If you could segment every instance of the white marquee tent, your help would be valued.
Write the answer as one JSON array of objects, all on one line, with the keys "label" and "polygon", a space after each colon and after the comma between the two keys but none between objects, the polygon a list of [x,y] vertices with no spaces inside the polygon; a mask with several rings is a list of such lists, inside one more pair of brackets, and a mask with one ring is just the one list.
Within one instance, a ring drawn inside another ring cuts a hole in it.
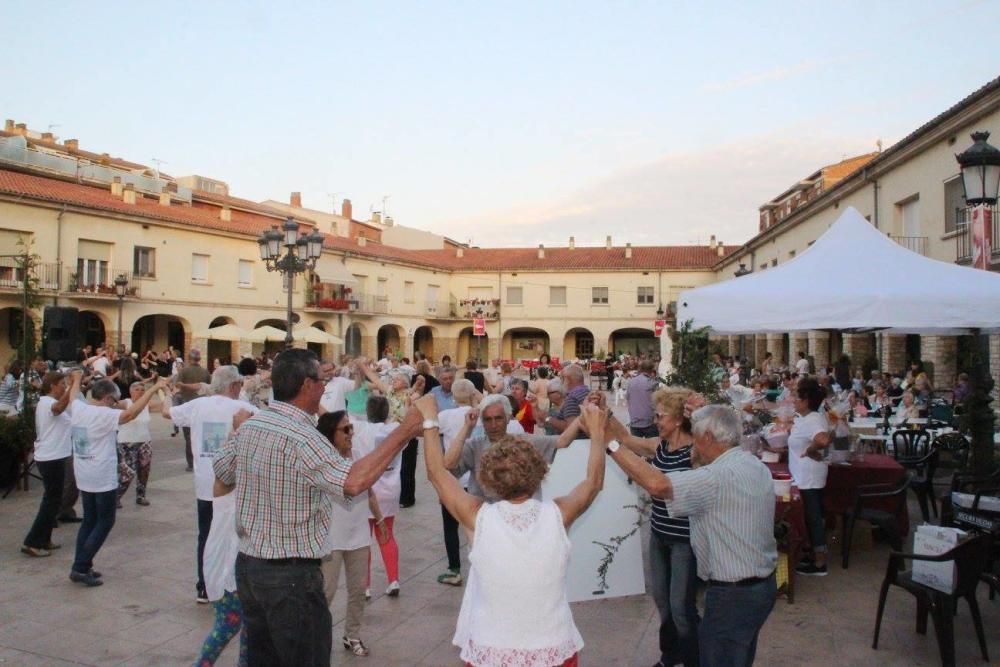
[{"label": "white marquee tent", "polygon": [[677,323],[693,320],[695,328],[709,326],[715,334],[783,333],[808,330],[883,331],[894,333],[961,334],[974,327],[986,331],[1000,331],[1000,274],[933,260],[903,248],[867,222],[854,208],[849,208],[814,244],[795,258],[779,266],[731,280],[680,293],[677,306]]}]

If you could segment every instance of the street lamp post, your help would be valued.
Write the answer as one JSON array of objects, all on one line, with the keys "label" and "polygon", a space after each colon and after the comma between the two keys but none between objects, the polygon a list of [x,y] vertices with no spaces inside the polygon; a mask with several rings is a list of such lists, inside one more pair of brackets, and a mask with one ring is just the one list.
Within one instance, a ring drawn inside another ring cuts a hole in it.
[{"label": "street lamp post", "polygon": [[[278,226],[272,226],[271,230],[263,232],[258,239],[261,258],[269,272],[277,271],[286,277],[288,292],[287,301],[285,346],[289,349],[293,343],[293,294],[292,289],[295,275],[315,268],[315,264],[321,254],[324,237],[316,229],[304,236],[300,236],[299,226],[290,216],[279,231]],[[282,245],[286,250],[282,255]]]},{"label": "street lamp post", "polygon": [[[972,212],[970,227],[972,245],[973,267],[989,270],[993,243],[992,238],[992,224],[993,208],[997,204],[1000,187],[1000,150],[987,143],[990,132],[981,131],[972,133],[973,145],[955,157],[961,168],[965,199]],[[989,374],[977,340],[972,347],[972,353],[969,383],[969,393],[963,402],[963,426],[971,436],[971,466],[979,475],[993,471],[993,434],[994,416],[991,393],[994,383]],[[978,340],[980,331],[972,330]]]},{"label": "street lamp post", "polygon": [[117,345],[120,349],[123,344],[123,305],[127,290],[128,278],[123,274],[119,274],[114,281],[115,293],[119,301],[118,306],[117,341]]}]

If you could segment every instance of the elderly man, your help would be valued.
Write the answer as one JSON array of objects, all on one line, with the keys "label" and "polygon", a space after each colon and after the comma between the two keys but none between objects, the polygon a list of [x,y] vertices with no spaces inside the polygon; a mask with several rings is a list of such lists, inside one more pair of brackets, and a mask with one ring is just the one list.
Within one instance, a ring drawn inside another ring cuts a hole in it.
[{"label": "elderly man", "polygon": [[[460,477],[470,471],[468,493],[492,502],[498,499],[488,494],[479,484],[478,475],[481,457],[490,446],[508,434],[508,425],[512,420],[512,408],[506,396],[494,394],[483,398],[478,410],[469,410],[462,427],[449,444],[445,456],[445,465],[456,477]],[[551,464],[557,449],[568,447],[581,429],[579,419],[575,417],[562,434],[557,436],[524,434],[520,436],[528,440],[542,455]]]},{"label": "elderly man", "polygon": [[444,365],[439,367],[436,373],[436,377],[439,381],[439,385],[431,389],[430,394],[434,396],[439,410],[447,410],[457,407],[455,400],[452,394],[452,386],[454,382],[456,373],[455,368],[449,365]]},{"label": "elderly man", "polygon": [[629,417],[629,427],[631,435],[644,438],[658,437],[658,430],[654,420],[652,394],[660,387],[655,375],[655,365],[652,360],[644,359],[639,363],[639,374],[629,381],[626,391],[626,401]]},{"label": "elderly man", "polygon": [[691,418],[694,443],[692,458],[701,463],[698,469],[664,475],[615,442],[609,443],[608,453],[622,469],[655,497],[663,498],[671,516],[690,518],[691,542],[698,564],[698,576],[707,582],[704,615],[699,628],[699,648],[702,665],[752,665],[759,631],[773,608],[776,594],[775,570],[777,554],[774,532],[774,494],[772,478],[766,466],[739,446],[742,429],[739,415],[727,406],[711,405],[695,411]]},{"label": "elderly man", "polygon": [[197,572],[196,601],[202,604],[208,604],[203,567],[203,554],[210,530],[213,513],[213,489],[215,478],[212,463],[233,429],[233,417],[243,409],[250,415],[259,411],[253,404],[238,399],[242,388],[243,379],[236,367],[231,365],[218,367],[211,376],[211,390],[213,395],[201,397],[172,407],[169,399],[163,401],[161,411],[163,416],[172,420],[175,426],[181,427],[192,436],[195,490],[197,504],[198,534],[196,553]]},{"label": "elderly man", "polygon": [[[201,352],[197,349],[191,349],[188,355],[188,363],[177,373],[176,384],[177,392],[174,402],[178,405],[194,400],[198,397],[203,385],[211,382],[211,377],[207,369],[201,366]],[[185,444],[185,455],[187,463],[187,470],[192,472],[194,463],[194,456],[192,452],[191,427],[182,427]],[[211,490],[209,496],[211,501]]]},{"label": "elderly man", "polygon": [[226,486],[234,487],[240,549],[236,564],[236,579],[248,635],[248,661],[251,666],[286,665],[328,667],[331,659],[332,619],[326,602],[320,565],[332,512],[331,496],[352,497],[361,494],[374,484],[410,439],[422,430],[423,421],[417,409],[411,407],[400,425],[369,454],[353,462],[340,456],[329,442],[312,425],[325,386],[316,356],[306,349],[288,349],[276,357],[271,374],[274,399],[269,408],[244,422],[213,463],[217,478]]},{"label": "elderly man", "polygon": [[337,365],[332,361],[322,361],[321,366],[321,377],[326,383],[320,403],[323,412],[346,411],[346,395],[355,389],[355,382],[347,377],[344,377],[337,373]]},{"label": "elderly man", "polygon": [[[547,417],[543,422],[546,427],[551,427],[555,432],[563,433],[581,413],[581,405],[590,393],[584,383],[584,373],[582,368],[575,364],[569,364],[562,369],[560,375],[564,392],[564,400],[556,416]],[[579,437],[584,438],[587,436],[578,430]]]}]

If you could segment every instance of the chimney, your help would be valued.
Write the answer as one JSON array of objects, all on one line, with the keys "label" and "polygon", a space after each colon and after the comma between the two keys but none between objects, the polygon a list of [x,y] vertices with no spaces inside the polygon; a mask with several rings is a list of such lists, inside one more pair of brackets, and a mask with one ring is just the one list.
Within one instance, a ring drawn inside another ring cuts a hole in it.
[{"label": "chimney", "polygon": [[569,237],[569,249],[571,250],[575,249],[575,238],[576,237],[573,236]]},{"label": "chimney", "polygon": [[231,208],[228,206],[223,206],[220,210],[220,220],[228,222],[232,220],[231,212]]},{"label": "chimney", "polygon": [[384,224],[388,227],[390,227],[394,225],[394,221],[392,217],[390,216],[386,216],[385,218],[385,222]]},{"label": "chimney", "polygon": [[123,192],[122,181],[120,176],[114,176],[111,185],[111,194],[117,197],[121,197]]},{"label": "chimney", "polygon": [[631,243],[626,243],[625,252],[625,258],[627,259],[631,259],[632,257],[632,248]]},{"label": "chimney", "polygon": [[290,206],[297,208],[302,208],[301,197],[301,192],[292,192],[290,196]]},{"label": "chimney", "polygon": [[124,186],[123,195],[123,199],[124,203],[133,205],[136,204],[136,194],[133,183],[126,183]]},{"label": "chimney", "polygon": [[79,139],[67,139],[64,143],[64,145],[69,152],[75,152],[79,150]]},{"label": "chimney", "polygon": [[465,257],[464,256],[464,248],[460,246],[456,248],[456,257],[461,258]]},{"label": "chimney", "polygon": [[5,124],[4,131],[9,133],[13,133],[15,129],[15,124],[14,120],[10,119],[6,119]]},{"label": "chimney", "polygon": [[165,206],[171,206],[171,195],[170,190],[168,186],[163,186],[159,197],[159,201],[160,205]]},{"label": "chimney", "polygon": [[375,223],[376,224],[381,224],[381,212],[377,211],[376,211],[371,214],[371,222]]},{"label": "chimney", "polygon": [[357,237],[357,242],[359,247],[365,247],[366,245],[367,240],[365,236],[363,234],[359,234]]},{"label": "chimney", "polygon": [[538,249],[538,259],[545,259],[545,253],[544,246],[543,244],[539,244]]},{"label": "chimney", "polygon": [[27,127],[26,123],[16,123],[14,127],[14,132],[22,136],[27,136]]},{"label": "chimney", "polygon": [[606,249],[611,251],[612,247],[612,238],[609,234],[606,238]]},{"label": "chimney", "polygon": [[102,153],[100,157],[99,162],[102,166],[109,166],[111,159],[109,153]]},{"label": "chimney", "polygon": [[724,246],[720,241],[717,247],[717,252],[718,256],[722,257],[725,253],[725,248]]},{"label": "chimney", "polygon": [[351,221],[352,217],[352,205],[350,199],[342,199],[341,216]]},{"label": "chimney", "polygon": [[716,240],[716,236],[714,234],[710,236],[709,244],[709,248],[713,249],[716,248],[717,244]]},{"label": "chimney", "polygon": [[54,142],[54,137],[53,133],[49,132],[44,132],[41,134],[41,138],[43,141],[50,142]]}]

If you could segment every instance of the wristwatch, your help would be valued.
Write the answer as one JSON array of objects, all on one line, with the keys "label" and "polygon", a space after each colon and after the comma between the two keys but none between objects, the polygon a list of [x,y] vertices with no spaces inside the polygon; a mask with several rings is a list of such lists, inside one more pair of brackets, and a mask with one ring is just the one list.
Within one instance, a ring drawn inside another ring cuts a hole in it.
[{"label": "wristwatch", "polygon": [[422,423],[423,430],[433,429],[437,428],[438,430],[440,427],[438,421],[433,420],[429,419],[425,419]]},{"label": "wristwatch", "polygon": [[619,450],[620,446],[620,442],[616,440],[612,439],[607,443],[606,450],[607,455],[611,455]]}]

